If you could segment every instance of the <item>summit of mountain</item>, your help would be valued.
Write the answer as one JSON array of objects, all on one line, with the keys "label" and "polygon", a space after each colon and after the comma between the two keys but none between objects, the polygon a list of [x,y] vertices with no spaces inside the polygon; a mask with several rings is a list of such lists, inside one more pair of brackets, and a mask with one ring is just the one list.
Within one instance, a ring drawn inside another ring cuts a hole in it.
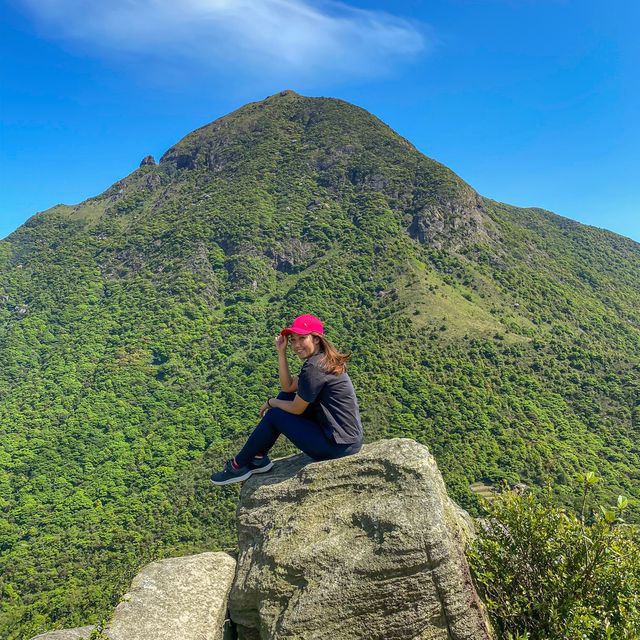
[{"label": "summit of mountain", "polygon": [[188,181],[192,203],[187,203],[185,214],[190,213],[198,199],[224,180],[247,183],[247,188],[260,189],[273,210],[272,221],[277,225],[287,224],[292,219],[278,194],[305,199],[303,206],[312,208],[316,200],[332,201],[340,205],[350,199],[354,193],[365,190],[380,194],[401,225],[418,241],[437,248],[460,249],[476,239],[488,240],[495,231],[477,193],[447,167],[428,158],[377,118],[359,107],[335,98],[307,98],[290,91],[283,91],[262,101],[249,104],[187,135],[163,155],[158,165],[146,164],[99,196],[73,208],[73,216],[94,219],[104,217],[138,215],[141,209],[156,208],[173,195]]}]

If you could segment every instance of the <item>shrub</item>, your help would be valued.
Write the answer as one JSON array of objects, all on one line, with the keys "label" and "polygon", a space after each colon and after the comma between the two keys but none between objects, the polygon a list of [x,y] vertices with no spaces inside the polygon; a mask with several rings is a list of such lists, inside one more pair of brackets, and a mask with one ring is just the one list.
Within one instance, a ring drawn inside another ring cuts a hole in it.
[{"label": "shrub", "polygon": [[583,486],[581,514],[572,513],[554,503],[549,489],[540,498],[530,494],[519,495],[506,489],[491,503],[484,502],[489,517],[480,521],[480,532],[468,554],[479,592],[485,603],[499,637],[512,640],[637,640],[640,636],[640,548],[637,529],[624,525],[621,516],[628,504],[627,499],[619,495],[617,505],[609,509],[600,508],[588,514],[586,506],[590,489],[599,480],[593,473],[578,477]]}]

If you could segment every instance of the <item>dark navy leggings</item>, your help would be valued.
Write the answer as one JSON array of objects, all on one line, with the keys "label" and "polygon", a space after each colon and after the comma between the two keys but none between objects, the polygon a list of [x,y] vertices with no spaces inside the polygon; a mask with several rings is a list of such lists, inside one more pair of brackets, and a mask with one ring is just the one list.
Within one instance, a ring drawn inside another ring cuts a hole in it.
[{"label": "dark navy leggings", "polygon": [[[279,408],[271,408],[266,412],[240,452],[235,457],[236,462],[241,466],[246,466],[255,455],[268,453],[281,433],[285,435],[293,444],[315,460],[323,460],[337,458],[357,453],[363,445],[359,442],[351,444],[338,444],[326,436],[321,426],[303,415],[296,415]],[[295,392],[282,392],[278,394],[277,399],[292,401],[295,397]]]}]

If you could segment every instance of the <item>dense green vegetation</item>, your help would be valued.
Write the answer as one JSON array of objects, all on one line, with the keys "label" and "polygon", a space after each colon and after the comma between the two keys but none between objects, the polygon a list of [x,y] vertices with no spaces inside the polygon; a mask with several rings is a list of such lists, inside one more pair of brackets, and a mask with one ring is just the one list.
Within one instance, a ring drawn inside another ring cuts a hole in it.
[{"label": "dense green vegetation", "polygon": [[[233,522],[238,487],[213,489],[207,478],[255,426],[263,399],[277,392],[278,378],[273,336],[298,313],[315,313],[325,320],[328,337],[353,355],[350,371],[359,396],[367,440],[406,435],[430,446],[455,499],[476,514],[479,504],[469,484],[524,481],[535,491],[550,482],[562,503],[576,506],[581,492],[571,478],[594,469],[606,480],[595,490],[600,503],[620,493],[629,496],[628,520],[640,521],[640,245],[614,234],[586,227],[541,210],[519,209],[484,199],[445,167],[425,157],[370,114],[344,102],[283,94],[244,108],[188,136],[165,154],[159,165],[145,165],[101,195],[75,207],[60,206],[38,215],[0,244],[0,636],[17,639],[49,629],[90,623],[107,614],[138,568],[151,558],[212,549],[235,549]],[[279,442],[276,455],[293,450]]]},{"label": "dense green vegetation", "polygon": [[580,476],[584,486],[582,505],[579,515],[559,508],[547,491],[541,498],[505,491],[488,505],[488,517],[483,520],[478,537],[469,553],[476,580],[499,638],[506,640],[636,640],[640,635],[640,540],[637,533],[622,520],[629,501],[620,495],[612,508],[587,509],[590,490],[600,479],[591,472]]}]

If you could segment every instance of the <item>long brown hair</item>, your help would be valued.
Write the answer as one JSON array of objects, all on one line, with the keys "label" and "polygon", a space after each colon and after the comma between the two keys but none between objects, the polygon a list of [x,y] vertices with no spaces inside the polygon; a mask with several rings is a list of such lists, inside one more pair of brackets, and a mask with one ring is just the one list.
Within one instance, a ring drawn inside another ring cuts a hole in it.
[{"label": "long brown hair", "polygon": [[326,337],[313,331],[311,335],[319,338],[320,344],[320,351],[324,354],[319,362],[321,366],[326,372],[337,375],[344,373],[346,370],[346,364],[351,359],[352,353],[345,354],[338,351]]}]

